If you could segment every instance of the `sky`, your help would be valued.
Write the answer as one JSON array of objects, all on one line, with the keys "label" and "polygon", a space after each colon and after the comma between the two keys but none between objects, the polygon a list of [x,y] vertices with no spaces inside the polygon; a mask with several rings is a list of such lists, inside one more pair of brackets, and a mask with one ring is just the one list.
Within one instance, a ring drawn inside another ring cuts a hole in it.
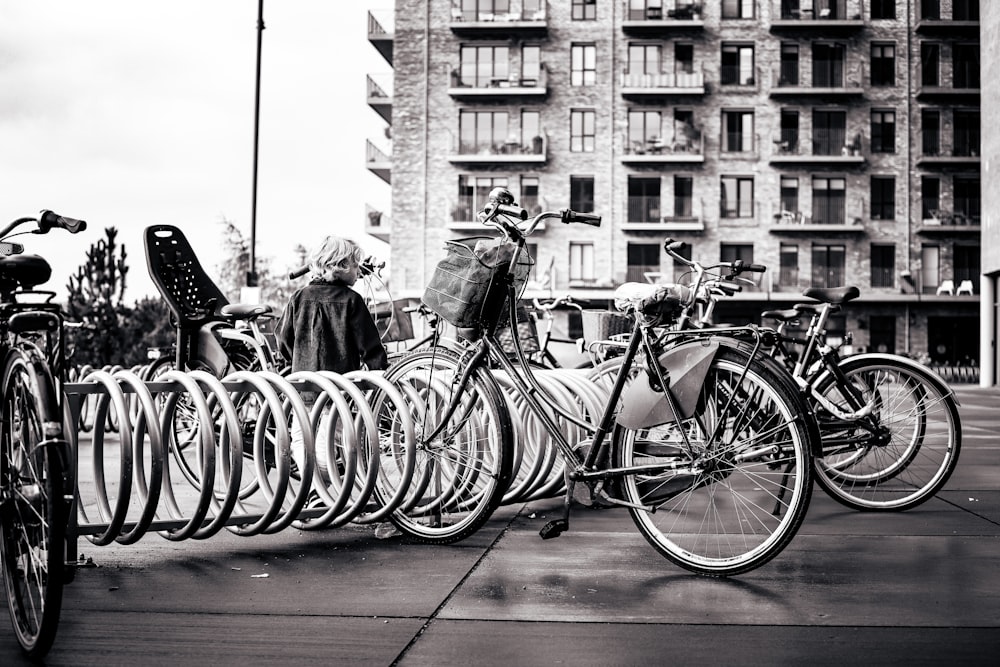
[{"label": "sky", "polygon": [[[87,249],[115,226],[129,264],[127,303],[157,292],[146,271],[142,234],[149,224],[170,224],[181,228],[210,275],[221,264],[222,219],[231,220],[249,240],[253,189],[253,143],[258,1],[249,0],[0,0],[0,215],[7,221],[47,209],[88,222],[88,230],[75,236],[56,230],[45,236],[26,235],[15,239],[53,264],[53,278],[44,287],[65,295],[67,279],[84,262]],[[256,257],[281,270],[294,264],[293,249],[298,243],[310,247],[330,233],[353,237],[371,254],[388,257],[388,246],[364,234],[365,204],[389,210],[390,187],[365,168],[365,139],[371,139],[386,151],[385,123],[366,103],[366,74],[391,81],[391,67],[367,41],[368,9],[391,27],[391,0],[380,3],[351,0],[265,0],[262,58],[256,230]]]}]

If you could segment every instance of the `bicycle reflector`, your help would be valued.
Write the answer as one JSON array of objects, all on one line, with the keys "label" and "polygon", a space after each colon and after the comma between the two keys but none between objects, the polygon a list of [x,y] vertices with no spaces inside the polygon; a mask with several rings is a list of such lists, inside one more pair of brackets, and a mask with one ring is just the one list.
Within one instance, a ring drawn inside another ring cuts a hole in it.
[{"label": "bicycle reflector", "polygon": [[0,256],[8,256],[23,253],[24,249],[22,244],[3,241],[4,242],[0,242]]}]

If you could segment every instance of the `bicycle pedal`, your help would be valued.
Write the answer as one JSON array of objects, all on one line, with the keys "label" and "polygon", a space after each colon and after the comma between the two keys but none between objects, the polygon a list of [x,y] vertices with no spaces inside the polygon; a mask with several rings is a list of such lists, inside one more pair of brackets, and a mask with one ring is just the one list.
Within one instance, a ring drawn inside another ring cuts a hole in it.
[{"label": "bicycle pedal", "polygon": [[552,539],[561,535],[564,531],[568,530],[569,524],[568,520],[564,519],[558,519],[549,522],[539,531],[540,537],[544,540]]}]

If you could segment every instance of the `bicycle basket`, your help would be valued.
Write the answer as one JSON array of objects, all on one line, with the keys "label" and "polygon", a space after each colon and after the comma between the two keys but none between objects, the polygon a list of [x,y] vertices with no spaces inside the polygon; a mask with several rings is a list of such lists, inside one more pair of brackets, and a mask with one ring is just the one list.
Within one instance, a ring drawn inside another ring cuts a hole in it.
[{"label": "bicycle basket", "polygon": [[[520,304],[517,309],[517,334],[524,354],[532,354],[540,351],[540,343],[535,322],[527,308]],[[498,332],[497,339],[501,344],[505,354],[512,356],[516,354],[516,350],[511,328],[505,326]]]},{"label": "bicycle basket", "polygon": [[[516,246],[502,240],[485,237],[474,237],[446,242],[447,256],[439,261],[422,297],[423,303],[442,318],[459,328],[475,327],[479,322],[483,312],[502,312],[505,298],[504,280]],[[532,262],[531,257],[522,252],[515,269],[515,288],[518,296],[524,288]]]},{"label": "bicycle basket", "polygon": [[584,310],[581,314],[584,340],[588,343],[600,340],[611,340],[613,337],[631,333],[633,328],[633,319],[629,316],[611,311],[591,310]]}]

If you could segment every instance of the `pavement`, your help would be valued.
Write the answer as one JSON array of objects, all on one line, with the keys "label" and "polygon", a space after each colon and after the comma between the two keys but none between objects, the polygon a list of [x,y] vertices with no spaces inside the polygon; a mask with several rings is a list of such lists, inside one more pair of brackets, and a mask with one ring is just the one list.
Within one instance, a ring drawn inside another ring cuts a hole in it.
[{"label": "pavement", "polygon": [[[571,530],[556,540],[542,541],[537,532],[560,505],[556,499],[501,508],[483,530],[455,546],[410,545],[401,538],[377,539],[371,526],[353,526],[312,533],[289,529],[273,535],[244,538],[224,533],[206,540],[173,543],[151,534],[134,545],[97,547],[82,539],[79,550],[96,565],[81,569],[66,590],[58,635],[48,665],[558,665],[1000,665],[1000,389],[960,386],[963,440],[959,464],[947,486],[926,504],[904,513],[859,513],[843,507],[816,490],[805,522],[790,546],[766,566],[736,578],[712,579],[691,575],[665,561],[638,535],[625,511],[580,509],[571,516]],[[25,664],[8,623],[0,619],[0,665]]]}]

